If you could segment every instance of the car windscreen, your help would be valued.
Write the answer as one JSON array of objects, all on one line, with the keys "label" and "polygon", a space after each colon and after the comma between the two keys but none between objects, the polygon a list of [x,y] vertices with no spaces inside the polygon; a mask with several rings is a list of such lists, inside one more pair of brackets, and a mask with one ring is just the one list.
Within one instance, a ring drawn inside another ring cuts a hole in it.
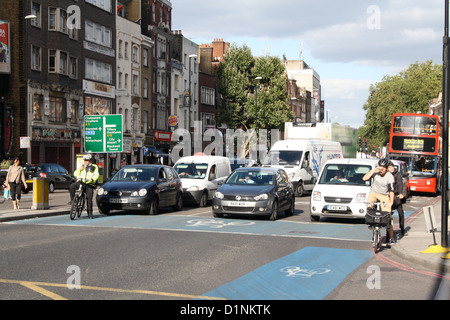
[{"label": "car windscreen", "polygon": [[147,168],[135,167],[130,168],[123,168],[118,171],[111,179],[111,181],[129,181],[127,182],[134,181],[156,181],[157,173],[157,168],[153,167]]},{"label": "car windscreen", "polygon": [[227,184],[251,185],[273,185],[275,180],[275,173],[271,172],[267,172],[259,170],[237,170],[230,175],[225,182]]},{"label": "car windscreen", "polygon": [[301,151],[279,150],[271,150],[266,157],[263,162],[263,165],[287,165],[298,166],[300,163],[303,152]]},{"label": "car windscreen", "polygon": [[194,179],[204,179],[206,176],[208,165],[207,163],[177,163],[174,168],[181,179],[187,179],[185,178]]},{"label": "car windscreen", "polygon": [[366,186],[370,185],[370,180],[366,181],[362,179],[366,173],[367,173],[372,169],[370,165],[347,164],[329,164],[324,167],[318,184],[325,184],[348,185],[355,185]]}]

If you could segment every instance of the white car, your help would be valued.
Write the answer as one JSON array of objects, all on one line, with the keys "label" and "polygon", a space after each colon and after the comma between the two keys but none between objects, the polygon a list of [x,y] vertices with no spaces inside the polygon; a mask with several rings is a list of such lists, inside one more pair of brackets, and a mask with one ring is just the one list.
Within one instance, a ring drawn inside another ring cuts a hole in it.
[{"label": "white car", "polygon": [[319,221],[321,217],[356,218],[360,219],[365,217],[367,204],[367,198],[370,192],[371,180],[367,181],[362,180],[363,176],[377,166],[378,160],[372,159],[355,159],[336,159],[328,161],[325,165],[313,190],[311,195],[310,212],[311,221]]}]

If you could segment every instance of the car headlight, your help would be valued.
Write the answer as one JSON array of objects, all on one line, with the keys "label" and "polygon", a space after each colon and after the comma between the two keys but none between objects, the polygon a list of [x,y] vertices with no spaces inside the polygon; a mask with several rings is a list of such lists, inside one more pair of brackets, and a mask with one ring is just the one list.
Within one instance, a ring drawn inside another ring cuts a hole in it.
[{"label": "car headlight", "polygon": [[199,190],[199,186],[192,186],[188,188],[187,187],[187,191],[198,191]]},{"label": "car headlight", "polygon": [[315,201],[321,201],[321,192],[317,191],[314,191],[312,197],[314,202]]},{"label": "car headlight", "polygon": [[143,189],[141,189],[138,191],[133,191],[131,194],[131,196],[145,196],[147,193],[147,189],[141,188]]},{"label": "car headlight", "polygon": [[105,194],[106,196],[107,192],[102,188],[99,188],[101,189],[98,189],[97,193],[98,195],[102,195]]},{"label": "car headlight", "polygon": [[220,199],[224,199],[224,196],[221,192],[217,191],[216,191],[214,195],[215,198]]},{"label": "car headlight", "polygon": [[295,176],[295,172],[291,172],[288,176],[288,178],[291,182],[293,180]]},{"label": "car headlight", "polygon": [[254,197],[254,200],[258,201],[259,200],[267,200],[269,197],[269,195],[265,193]]},{"label": "car headlight", "polygon": [[355,201],[358,202],[365,202],[366,198],[366,193],[358,193],[355,198]]}]

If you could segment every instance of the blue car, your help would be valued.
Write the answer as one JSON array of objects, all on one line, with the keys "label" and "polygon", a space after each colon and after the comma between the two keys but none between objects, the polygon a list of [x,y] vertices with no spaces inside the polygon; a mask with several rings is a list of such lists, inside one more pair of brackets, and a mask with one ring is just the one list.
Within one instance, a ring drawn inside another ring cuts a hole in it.
[{"label": "blue car", "polygon": [[177,211],[182,209],[183,201],[183,191],[180,178],[172,167],[161,165],[129,165],[122,168],[98,190],[96,199],[98,208],[101,214],[109,215],[112,210],[116,210],[137,211],[152,215],[157,214],[160,207],[171,207]]},{"label": "blue car", "polygon": [[279,212],[284,211],[286,215],[293,215],[295,206],[295,197],[293,187],[286,174],[283,169],[262,167],[244,167],[235,169],[222,186],[215,192],[212,205],[213,217],[222,217],[226,214],[231,215],[263,215],[268,216],[270,220],[277,220]]}]

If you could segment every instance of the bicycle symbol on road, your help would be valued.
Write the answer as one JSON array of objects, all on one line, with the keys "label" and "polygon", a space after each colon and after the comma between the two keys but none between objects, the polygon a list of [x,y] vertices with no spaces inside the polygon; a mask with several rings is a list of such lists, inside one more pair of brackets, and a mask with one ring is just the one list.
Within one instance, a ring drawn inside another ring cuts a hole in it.
[{"label": "bicycle symbol on road", "polygon": [[190,226],[195,227],[202,226],[206,226],[211,228],[215,228],[217,229],[229,226],[247,226],[255,224],[255,222],[238,221],[228,222],[220,220],[214,219],[208,219],[206,220],[191,220],[187,221],[189,227]]},{"label": "bicycle symbol on road", "polygon": [[288,277],[293,277],[310,278],[315,275],[318,274],[324,274],[329,272],[332,270],[325,268],[320,268],[308,270],[309,269],[304,269],[300,267],[296,266],[289,266],[281,269],[280,268],[280,272],[286,273],[287,278]]}]

